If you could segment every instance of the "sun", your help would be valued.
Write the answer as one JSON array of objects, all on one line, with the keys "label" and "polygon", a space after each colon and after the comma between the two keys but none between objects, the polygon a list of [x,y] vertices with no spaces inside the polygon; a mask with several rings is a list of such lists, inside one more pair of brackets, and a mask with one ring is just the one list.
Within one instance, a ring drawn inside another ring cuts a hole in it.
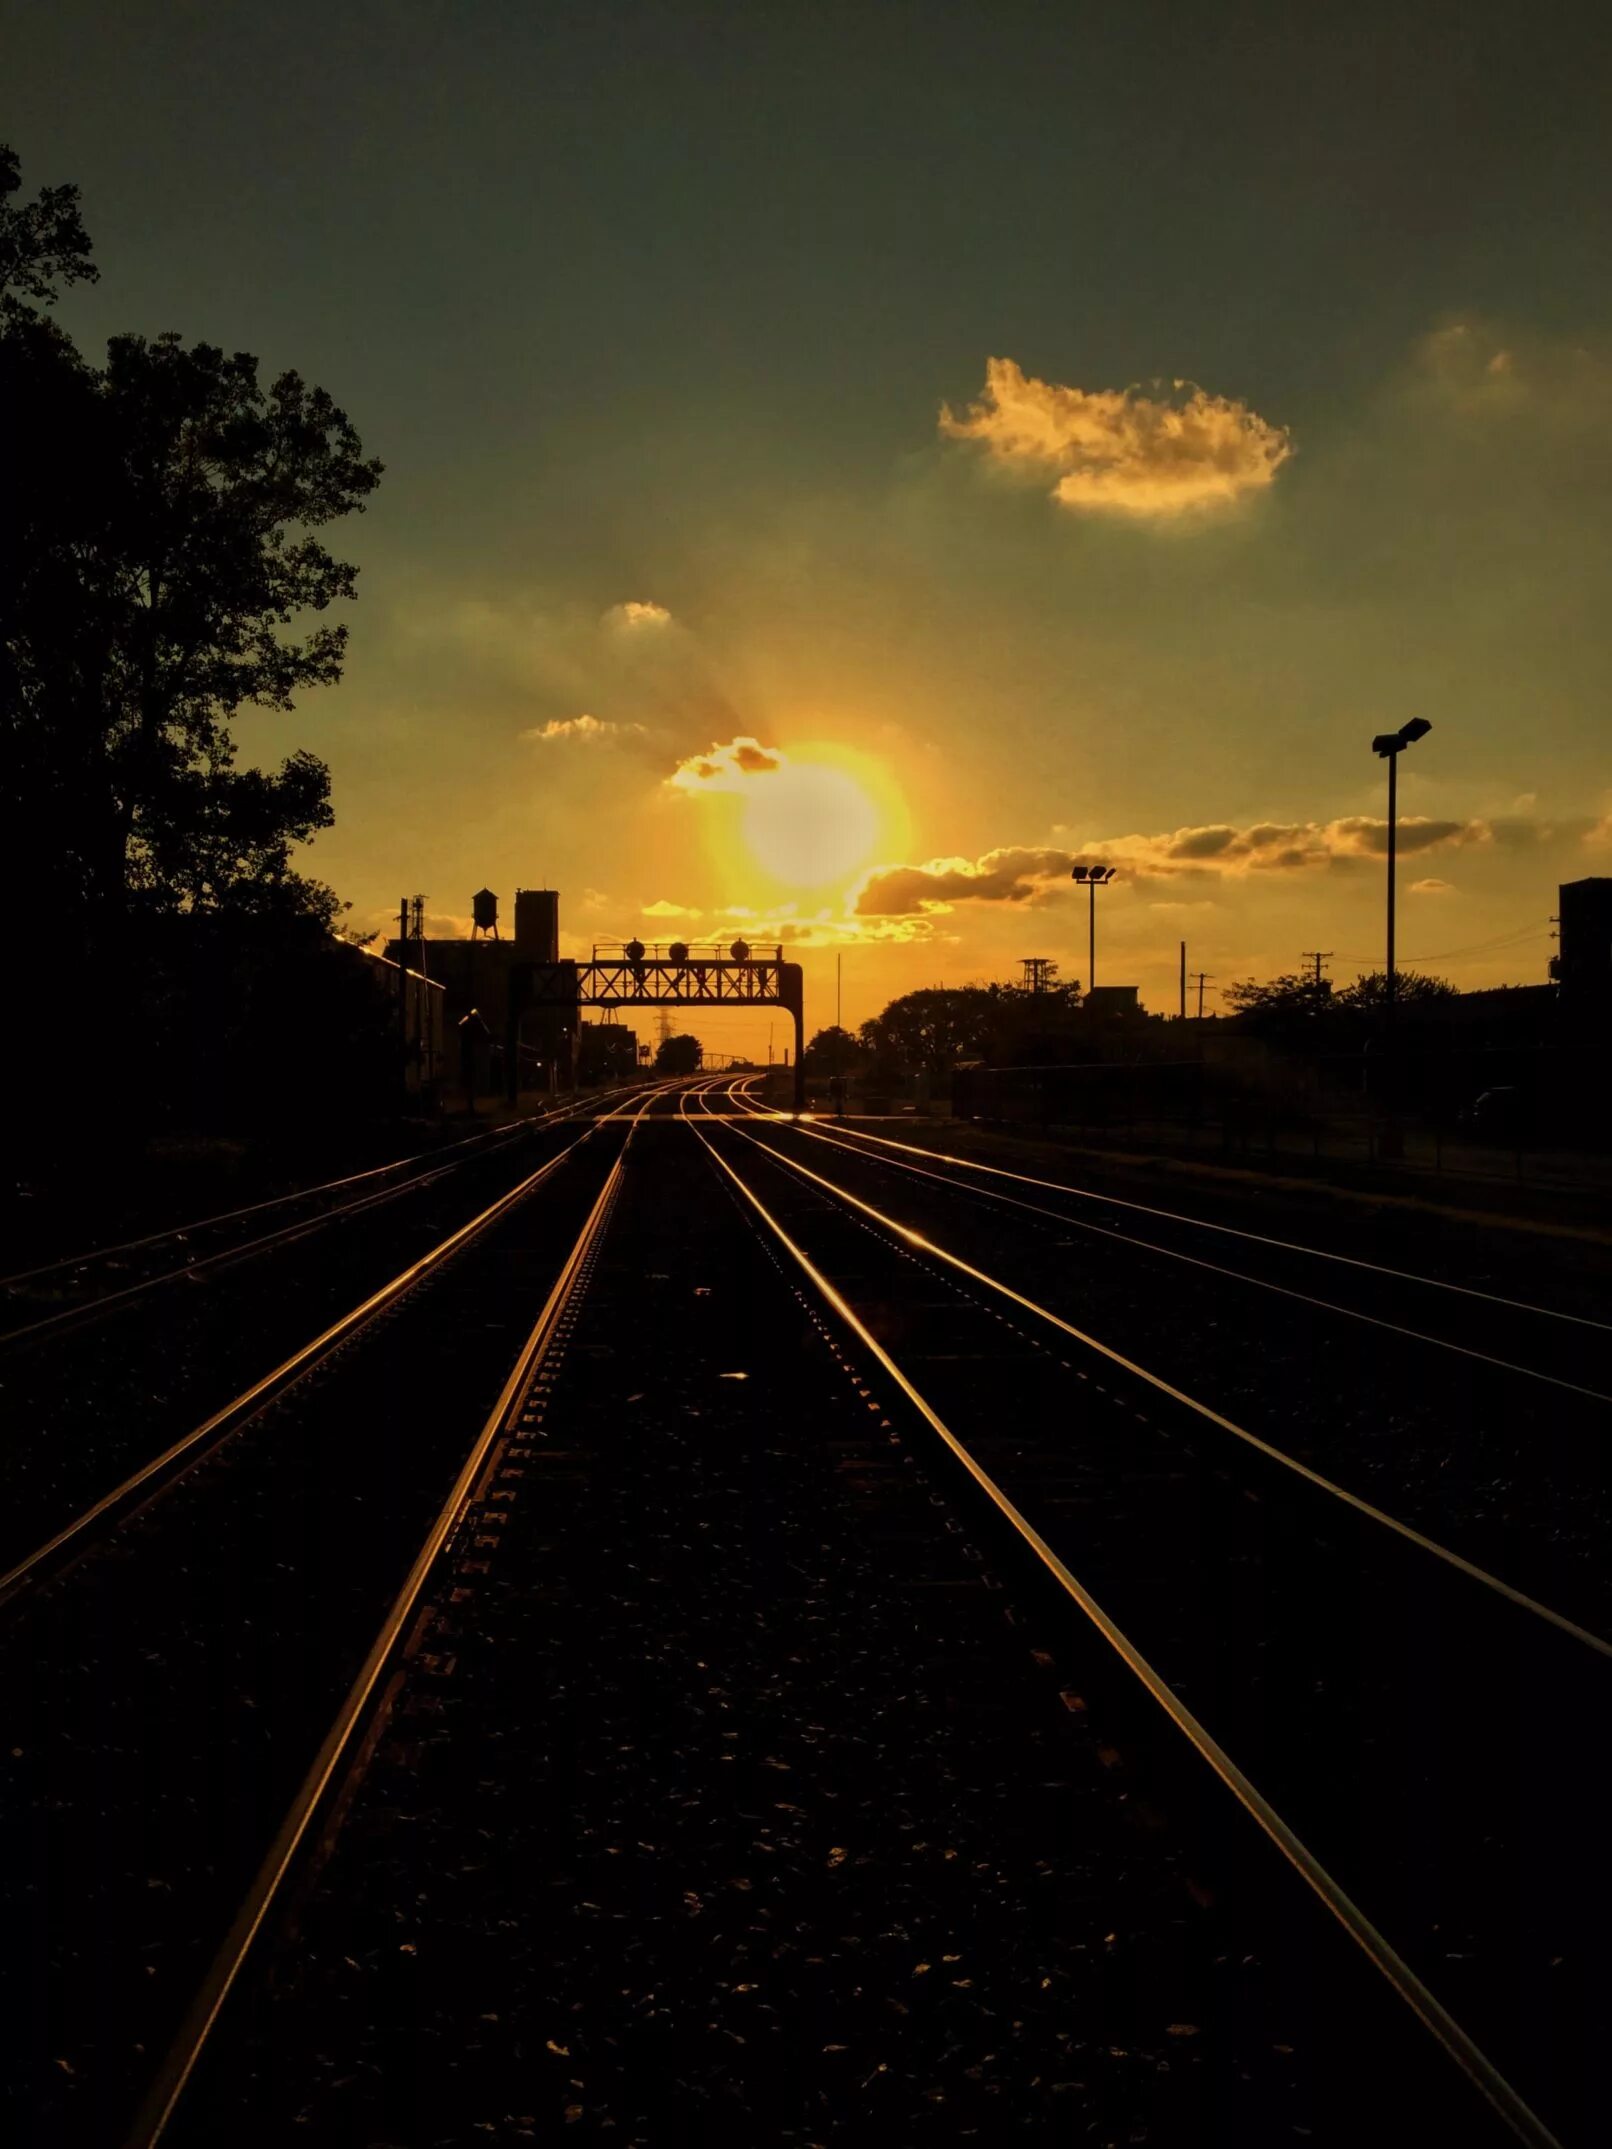
[{"label": "sun", "polygon": [[879,846],[883,816],[873,796],[850,770],[822,762],[790,759],[783,766],[751,781],[744,790],[739,821],[739,835],[754,864],[769,877],[792,890],[813,890],[844,882],[872,861]]}]

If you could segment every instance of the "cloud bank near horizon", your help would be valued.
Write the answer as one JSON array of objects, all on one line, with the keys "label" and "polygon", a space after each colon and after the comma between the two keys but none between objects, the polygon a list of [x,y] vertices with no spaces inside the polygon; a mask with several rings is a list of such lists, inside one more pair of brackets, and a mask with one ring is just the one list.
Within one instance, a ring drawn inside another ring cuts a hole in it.
[{"label": "cloud bank near horizon", "polygon": [[[1070,869],[1078,862],[1111,863],[1136,881],[1231,880],[1262,873],[1295,874],[1354,866],[1386,855],[1388,822],[1357,814],[1321,823],[1258,823],[1244,828],[1214,824],[1092,842],[1079,846],[1003,846],[971,859],[956,857],[878,867],[865,877],[854,895],[854,913],[866,917],[940,916],[960,903],[1022,904],[1040,901],[1069,882]],[[1517,848],[1564,836],[1590,840],[1594,824],[1546,824],[1522,817],[1455,819],[1403,815],[1398,822],[1398,849],[1403,856],[1481,844]]]}]

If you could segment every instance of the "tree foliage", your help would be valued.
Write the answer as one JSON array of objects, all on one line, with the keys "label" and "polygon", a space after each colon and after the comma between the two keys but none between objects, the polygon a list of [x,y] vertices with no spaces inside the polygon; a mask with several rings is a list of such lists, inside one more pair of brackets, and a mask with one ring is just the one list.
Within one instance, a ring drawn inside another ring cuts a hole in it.
[{"label": "tree foliage", "polygon": [[0,152],[0,396],[6,415],[8,481],[0,511],[0,706],[13,798],[26,804],[15,836],[60,924],[79,923],[86,946],[104,946],[130,917],[283,901],[288,893],[328,920],[334,899],[292,872],[292,849],[331,822],[326,768],[309,752],[293,753],[274,774],[236,768],[231,719],[246,704],[287,711],[301,690],[340,679],[347,629],[317,617],[355,592],[356,568],[335,558],[314,533],[362,504],[381,476],[342,410],[292,371],[263,386],[255,357],[169,335],[113,337],[102,368],[89,365],[46,313],[61,284],[94,275],[73,187],[53,187],[19,208],[16,156]]},{"label": "tree foliage", "polygon": [[684,1075],[696,1073],[701,1065],[702,1048],[698,1038],[688,1034],[675,1034],[660,1042],[655,1055],[655,1071],[665,1075]]},{"label": "tree foliage", "polygon": [[[51,186],[24,202],[16,153],[0,147],[0,859],[8,915],[49,921],[25,952],[17,990],[39,1034],[76,1043],[93,1032],[115,1045],[120,1094],[142,1117],[169,1112],[201,1063],[240,1097],[269,1095],[273,1073],[248,1062],[294,1022],[319,1018],[326,1066],[345,1050],[354,1067],[374,1061],[375,996],[330,939],[335,895],[294,870],[295,848],[331,823],[328,770],[312,752],[292,751],[275,770],[238,767],[232,721],[247,706],[286,712],[303,691],[341,678],[347,630],[322,616],[355,593],[356,569],[327,550],[318,533],[362,505],[382,474],[331,397],[290,370],[264,384],[255,357],[173,335],[113,337],[100,365],[82,355],[52,313],[63,288],[96,278],[76,187]],[[86,1052],[67,1052],[63,1078],[93,1081]]]},{"label": "tree foliage", "polygon": [[[1381,1018],[1388,1000],[1386,972],[1361,974],[1350,984],[1334,991],[1330,982],[1307,973],[1289,973],[1264,981],[1245,980],[1228,986],[1224,997],[1244,1028],[1289,1047],[1345,1042]],[[1456,996],[1456,988],[1445,980],[1412,972],[1396,972],[1394,1002],[1398,1009],[1425,1009]]]},{"label": "tree foliage", "polygon": [[79,190],[73,186],[46,187],[33,202],[14,205],[12,199],[21,189],[20,161],[14,148],[0,143],[0,321],[36,320],[42,311],[55,305],[59,284],[99,280],[79,210]]},{"label": "tree foliage", "polygon": [[[1401,1008],[1428,1008],[1458,997],[1458,989],[1447,980],[1415,972],[1396,971],[1392,996],[1395,1006]],[[1361,975],[1336,995],[1337,1004],[1352,1013],[1366,1016],[1378,1014],[1386,1006],[1389,996],[1386,972],[1374,972]]]},{"label": "tree foliage", "polygon": [[864,1045],[855,1034],[837,1025],[830,1025],[815,1032],[805,1047],[803,1061],[806,1071],[814,1076],[821,1076],[856,1072],[868,1057]]},{"label": "tree foliage", "polygon": [[1021,986],[996,983],[980,986],[926,988],[899,997],[861,1026],[861,1044],[881,1079],[895,1079],[921,1072],[942,1077],[963,1060],[1008,1061],[1033,1039],[1043,1046],[1050,1037],[1072,1033],[1081,1003],[1079,981],[1067,981],[1035,993]]}]

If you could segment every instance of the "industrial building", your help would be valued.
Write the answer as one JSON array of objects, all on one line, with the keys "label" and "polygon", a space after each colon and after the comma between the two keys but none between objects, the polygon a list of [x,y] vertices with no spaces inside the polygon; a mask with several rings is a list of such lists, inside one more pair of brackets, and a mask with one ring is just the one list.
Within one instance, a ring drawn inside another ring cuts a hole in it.
[{"label": "industrial building", "polygon": [[[404,961],[442,990],[448,1058],[441,1071],[444,1082],[485,1094],[507,1087],[504,1059],[509,1022],[511,973],[517,965],[552,964],[558,960],[559,893],[550,889],[518,889],[514,896],[514,937],[501,934],[498,895],[483,887],[472,899],[472,929],[469,939],[430,938],[418,930],[423,902],[412,905],[415,932],[387,943],[389,961]],[[557,1007],[534,1007],[519,1013],[516,1025],[520,1089],[569,1088],[575,1068],[575,1024]]]},{"label": "industrial building", "polygon": [[430,1099],[436,1095],[448,1065],[446,996],[443,987],[413,964],[400,963],[395,952],[383,956],[368,948],[354,948],[351,955],[360,960],[398,1011],[398,1033],[402,1042],[403,1085],[410,1099]]}]

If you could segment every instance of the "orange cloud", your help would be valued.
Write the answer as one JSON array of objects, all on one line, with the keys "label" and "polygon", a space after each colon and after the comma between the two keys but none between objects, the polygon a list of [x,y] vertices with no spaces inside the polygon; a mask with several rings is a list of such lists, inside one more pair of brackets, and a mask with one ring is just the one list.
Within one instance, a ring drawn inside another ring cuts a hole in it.
[{"label": "orange cloud", "polygon": [[543,725],[529,728],[518,734],[524,742],[596,741],[619,736],[643,735],[645,726],[635,723],[624,724],[599,719],[591,714],[585,713],[573,718],[553,719]]},{"label": "orange cloud", "polygon": [[[1299,872],[1386,854],[1387,822],[1351,815],[1325,823],[1262,823],[1243,828],[1216,823],[1154,835],[1135,835],[1085,844],[1079,848],[1007,846],[973,859],[953,858],[879,867],[867,876],[857,892],[854,908],[862,916],[936,915],[963,901],[1014,904],[1037,901],[1068,882],[1071,867],[1078,862],[1112,863],[1137,879],[1230,878],[1260,872]],[[1403,854],[1496,840],[1496,829],[1484,820],[1455,821],[1412,815],[1398,821],[1398,847]]]},{"label": "orange cloud", "polygon": [[984,395],[961,417],[943,405],[939,428],[946,437],[979,443],[999,463],[1058,473],[1051,496],[1071,510],[1121,513],[1141,517],[1172,517],[1222,506],[1269,487],[1294,450],[1288,430],[1270,425],[1244,405],[1181,381],[1159,398],[1135,390],[1088,391],[1034,379],[1010,359],[988,359]]},{"label": "orange cloud", "polygon": [[780,750],[766,748],[753,736],[737,736],[725,744],[714,744],[704,753],[693,755],[679,763],[665,783],[672,788],[689,792],[743,789],[744,778],[775,771],[784,765],[785,757]]}]

